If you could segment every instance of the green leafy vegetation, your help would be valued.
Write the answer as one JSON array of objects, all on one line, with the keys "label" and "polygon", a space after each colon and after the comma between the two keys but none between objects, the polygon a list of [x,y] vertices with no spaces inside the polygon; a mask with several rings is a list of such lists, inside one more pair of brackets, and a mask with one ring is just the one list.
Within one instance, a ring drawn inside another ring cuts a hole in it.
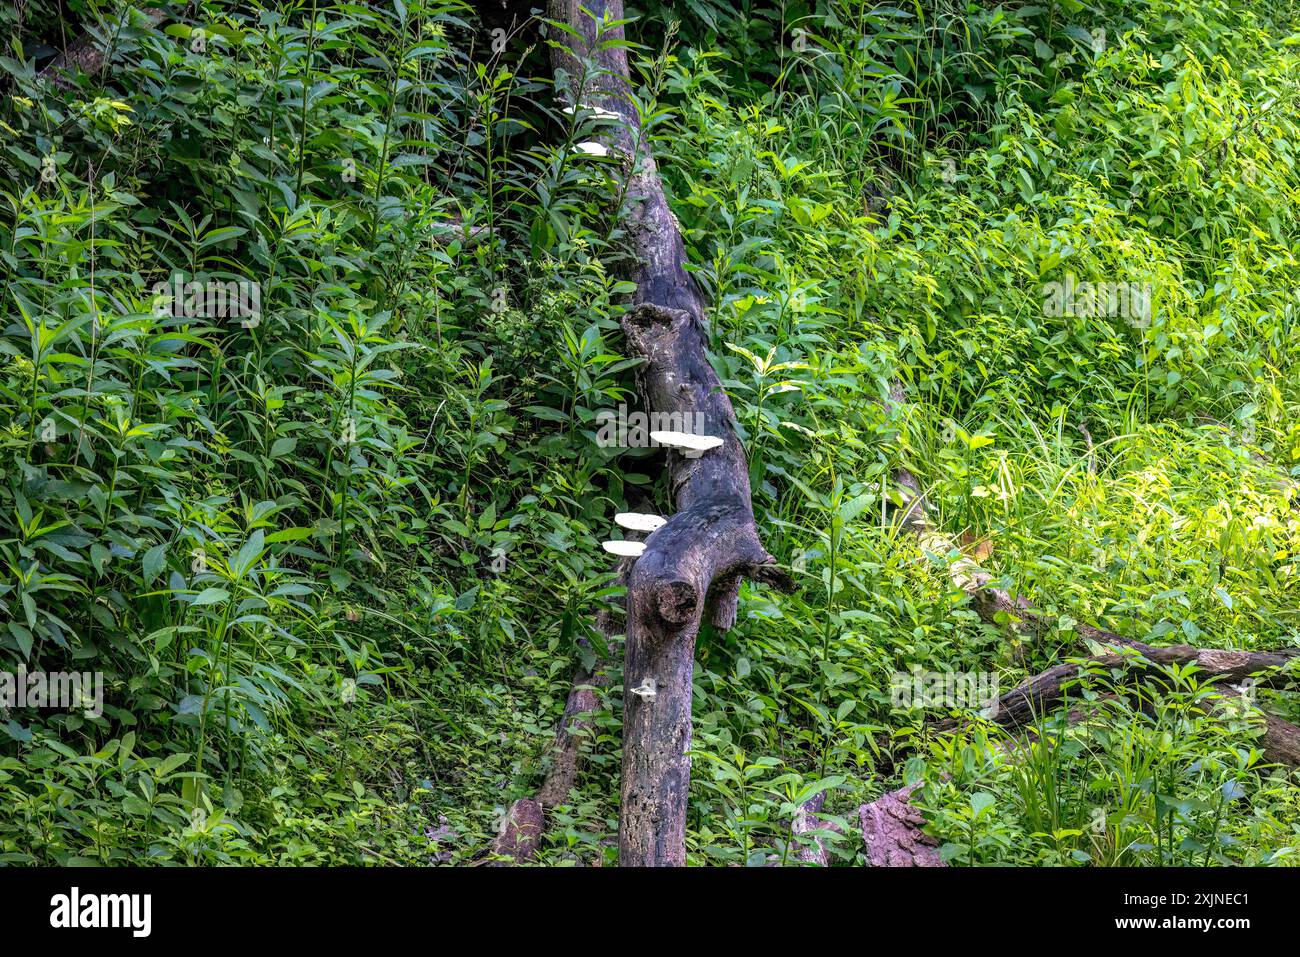
[{"label": "green leafy vegetation", "polygon": [[[102,672],[103,710],[14,708],[0,712],[0,861],[17,864],[465,864],[488,849],[507,804],[536,790],[576,664],[616,662],[586,742],[579,788],[550,817],[540,863],[616,863],[622,690],[618,648],[594,627],[621,591],[602,545],[618,511],[673,511],[658,452],[599,443],[602,413],[637,405],[634,369],[618,326],[626,298],[626,166],[583,149],[609,121],[594,110],[562,111],[536,23],[497,44],[461,3],[208,0],[157,24],[121,5],[32,3],[0,11],[9,43],[0,70],[0,670]],[[1017,748],[971,708],[901,706],[890,684],[908,672],[989,674],[1002,690],[1086,649],[1071,627],[1083,621],[1150,644],[1259,650],[1296,647],[1300,583],[1300,336],[1299,13],[1292,4],[1196,0],[878,5],[851,0],[762,5],[647,3],[628,27],[638,110],[710,311],[710,357],[737,412],[763,543],[797,579],[793,595],[745,583],[735,629],[702,632],[697,650],[688,858],[701,866],[789,861],[798,806],[825,791],[834,863],[862,863],[854,808],[903,783],[922,782],[917,803],[949,864],[1292,864],[1300,847],[1300,796],[1293,770],[1267,764],[1251,707],[1223,713],[1194,669],[1170,668],[1134,686],[1099,668],[1070,692],[1085,720],[1052,714]],[[1056,623],[1041,635],[982,619],[950,571],[968,556]],[[112,47],[108,67],[65,90],[37,74],[53,51],[90,26]],[[893,521],[900,467],[918,475],[938,524],[965,549],[938,554]],[[1259,706],[1294,721],[1300,705],[1289,690],[1259,691]],[[193,300],[188,283],[229,291],[235,310]],[[956,736],[925,728],[955,712],[972,721]]]}]

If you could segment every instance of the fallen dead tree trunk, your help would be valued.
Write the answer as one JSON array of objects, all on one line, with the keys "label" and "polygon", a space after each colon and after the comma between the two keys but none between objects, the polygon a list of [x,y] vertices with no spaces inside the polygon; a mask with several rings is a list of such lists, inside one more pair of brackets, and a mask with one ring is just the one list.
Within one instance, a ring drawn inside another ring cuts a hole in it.
[{"label": "fallen dead tree trunk", "polygon": [[[1139,645],[1127,654],[1117,652],[1099,656],[1084,664],[1066,663],[1048,669],[999,698],[991,720],[1009,731],[1021,730],[1065,703],[1068,685],[1080,677],[1088,666],[1123,669],[1125,678],[1140,678],[1159,672],[1160,666],[1197,664],[1205,675],[1213,675],[1225,686],[1217,691],[1225,703],[1240,698],[1240,693],[1227,684],[1254,679],[1260,686],[1291,681],[1293,676],[1277,671],[1299,655],[1300,651],[1250,652],[1192,648],[1185,645],[1160,648]],[[867,860],[873,866],[943,866],[931,837],[923,832],[924,819],[910,801],[918,785],[911,785],[888,793],[858,808]],[[1258,743],[1266,762],[1291,767],[1300,766],[1300,728],[1269,714],[1258,714],[1261,733]],[[935,725],[935,731],[954,731],[967,723],[949,720]],[[1093,714],[1077,709],[1066,715],[1069,724],[1079,723]]]},{"label": "fallen dead tree trunk", "polygon": [[[1129,648],[1140,652],[1151,665],[1196,663],[1203,673],[1228,682],[1240,681],[1252,675],[1280,668],[1290,659],[1300,654],[1300,649],[1254,652],[1212,649],[1194,649],[1185,645],[1159,648],[1080,622],[1071,627],[1081,638],[1107,649]],[[1044,633],[1052,626],[1051,618],[1037,611],[1023,596],[1012,597],[1006,590],[988,585],[993,576],[964,556],[952,564],[950,571],[954,584],[968,593],[981,619],[993,624],[1000,613],[1029,626],[1034,632]],[[1055,666],[1012,690],[998,702],[999,723],[1006,727],[1021,727],[1059,700],[1061,687],[1078,675],[1078,665],[1066,664]],[[933,526],[929,519],[929,504],[916,474],[903,466],[894,471],[894,483],[907,490],[910,499],[897,520],[901,526],[917,534],[924,549],[946,555],[960,550],[955,541]],[[906,400],[900,382],[891,383],[888,405],[900,409]],[[1114,666],[1120,663],[1115,654],[1094,660],[1096,664]]]},{"label": "fallen dead tree trunk", "polygon": [[[995,577],[969,558],[962,555],[950,567],[951,581],[971,597],[972,604],[982,620],[994,625],[1001,613],[1014,624],[1027,626],[1032,634],[1048,633],[1054,622],[1051,617],[1039,611],[1023,596],[1013,596],[1006,590],[989,584]],[[945,556],[962,550],[953,538],[934,526],[929,519],[930,506],[919,479],[910,469],[901,466],[893,472],[894,483],[907,491],[908,502],[895,519],[899,526],[916,534],[923,549]],[[1105,647],[1125,646],[1149,651],[1151,646],[1078,621],[1071,627],[1081,638]],[[1198,662],[1208,671],[1216,673],[1226,666],[1225,675],[1233,669],[1224,665],[1230,658],[1221,657],[1244,654],[1206,649],[1196,653],[1204,659]],[[905,406],[905,396],[901,384],[896,379],[891,385],[887,405],[896,410]],[[1086,428],[1080,427],[1092,453],[1092,439]],[[1263,653],[1291,655],[1293,651]]]},{"label": "fallen dead tree trunk", "polygon": [[936,850],[937,840],[923,832],[924,820],[919,810],[910,804],[910,799],[919,785],[914,784],[889,793],[860,807],[859,814],[867,863],[874,867],[946,867]]},{"label": "fallen dead tree trunk", "polygon": [[690,773],[691,703],[695,640],[705,614],[718,632],[728,630],[736,619],[740,578],[745,577],[789,587],[758,539],[751,508],[744,452],[733,430],[731,406],[704,354],[699,323],[693,312],[646,303],[635,308],[623,321],[630,343],[648,361],[641,371],[642,395],[654,410],[701,414],[708,434],[722,438],[724,445],[696,460],[669,452],[670,479],[678,511],[646,541],[647,549],[631,569],[624,666],[625,686],[635,689],[625,697],[620,858],[626,866],[684,866],[686,804]]},{"label": "fallen dead tree trunk", "polygon": [[[625,866],[681,866],[685,864],[685,820],[690,771],[691,703],[695,640],[705,615],[720,632],[735,624],[740,580],[746,577],[789,588],[792,584],[760,543],[752,510],[745,453],[736,435],[734,411],[705,353],[704,300],[684,269],[684,245],[650,156],[644,155],[638,112],[631,97],[620,0],[550,0],[549,15],[567,27],[562,41],[553,45],[552,60],[558,87],[574,106],[594,106],[620,117],[608,139],[627,174],[627,233],[635,266],[628,271],[637,284],[633,307],[621,322],[632,352],[645,360],[637,375],[646,409],[695,424],[721,444],[698,453],[668,452],[667,469],[676,513],[647,539],[645,550],[628,572],[626,639],[624,657],[625,708],[619,849]],[[553,764],[554,773],[536,798],[511,807],[496,849],[518,861],[532,854],[542,829],[544,799],[570,787],[568,760]]]},{"label": "fallen dead tree trunk", "polygon": [[[1282,719],[1270,714],[1260,712],[1255,716],[1262,724],[1260,737],[1257,742],[1267,763],[1300,768],[1300,728]],[[1222,698],[1221,710],[1226,711],[1230,708],[1241,710],[1242,693],[1232,688],[1223,688],[1218,690]]]},{"label": "fallen dead tree trunk", "polygon": [[1265,760],[1271,763],[1295,767],[1300,766],[1300,728],[1273,715],[1263,714],[1264,730],[1260,743]]},{"label": "fallen dead tree trunk", "polygon": [[[1113,651],[1092,658],[1083,663],[1068,662],[1056,665],[1022,683],[996,700],[991,707],[991,720],[1009,730],[1019,730],[1063,704],[1069,686],[1090,669],[1123,669],[1126,673],[1141,676],[1156,674],[1165,666],[1197,664],[1201,679],[1212,677],[1228,683],[1254,678],[1264,685],[1293,679],[1276,671],[1300,654],[1300,650],[1256,652],[1213,649],[1198,649],[1183,645],[1156,648],[1124,639],[1127,651]],[[934,726],[937,731],[950,731],[966,723],[960,719],[949,719]]]}]

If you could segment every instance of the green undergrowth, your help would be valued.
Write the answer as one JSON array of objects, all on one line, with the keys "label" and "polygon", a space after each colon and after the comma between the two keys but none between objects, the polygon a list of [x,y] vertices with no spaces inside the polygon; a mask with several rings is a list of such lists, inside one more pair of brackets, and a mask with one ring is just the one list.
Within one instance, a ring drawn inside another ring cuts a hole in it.
[{"label": "green undergrowth", "polygon": [[[616,593],[605,541],[617,510],[669,510],[656,452],[600,446],[601,413],[639,406],[618,322],[625,300],[625,167],[573,148],[600,135],[601,117],[559,111],[543,39],[523,32],[498,49],[458,3],[266,5],[206,0],[195,15],[155,26],[102,9],[115,50],[110,70],[65,93],[35,75],[61,34],[53,5],[29,4],[0,63],[0,323],[0,656],[5,668],[102,671],[104,713],[11,711],[0,720],[0,860],[11,863],[465,864],[482,856],[509,802],[536,790],[575,666],[620,653],[592,624]],[[1012,747],[969,706],[906,707],[891,690],[900,673],[979,675],[1001,688],[1086,649],[1071,626],[1082,621],[1151,643],[1268,650],[1296,645],[1300,371],[1296,366],[1299,28],[1288,5],[1204,2],[747,6],[743,19],[708,0],[645,6],[630,27],[638,106],[710,313],[710,355],[738,414],[763,541],[799,584],[790,596],[745,584],[736,628],[699,636],[688,848],[693,865],[786,861],[796,806],[820,790],[850,836],[830,842],[835,864],[861,863],[855,808],[899,784],[924,781],[917,799],[944,858],[954,865],[1287,864],[1300,840],[1294,773],[1264,766],[1252,710],[1222,712],[1195,672],[1172,670],[1136,686],[1094,673],[1070,692],[1089,717],[1070,726],[1047,714],[1035,739]],[[586,767],[570,802],[552,811],[540,863],[615,864],[622,679],[616,665],[585,747]],[[919,476],[937,524],[1004,587],[1029,599],[1055,623],[1037,636],[979,616],[950,573],[956,560],[895,526],[900,465]],[[158,311],[154,285],[174,278],[258,283],[256,323]],[[1065,285],[1104,284],[1103,302],[1052,306]],[[968,733],[937,739],[923,725],[954,713],[972,720]],[[1300,718],[1286,687],[1251,700],[1281,717]]]}]

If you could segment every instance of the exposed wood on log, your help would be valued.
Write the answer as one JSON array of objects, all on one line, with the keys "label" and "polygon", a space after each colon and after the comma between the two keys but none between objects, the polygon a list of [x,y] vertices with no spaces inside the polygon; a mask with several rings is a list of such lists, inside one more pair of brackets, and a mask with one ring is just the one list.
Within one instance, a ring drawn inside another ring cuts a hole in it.
[{"label": "exposed wood on log", "polygon": [[638,113],[631,99],[623,26],[612,25],[623,18],[623,0],[551,0],[548,13],[573,31],[551,50],[558,84],[570,100],[612,111],[622,119],[607,133],[610,149],[623,160],[628,177],[626,220],[632,263],[627,275],[637,283],[633,307],[621,321],[632,352],[646,359],[638,373],[641,397],[650,411],[687,416],[684,421],[702,424],[704,433],[724,440],[720,447],[693,456],[669,450],[667,466],[676,513],[646,540],[647,550],[633,565],[629,580],[624,679],[628,691],[625,702],[619,857],[624,866],[681,866],[685,864],[685,820],[690,771],[691,703],[695,640],[705,615],[719,631],[731,627],[736,619],[740,579],[746,577],[784,586],[790,584],[759,541],[752,510],[745,453],[736,435],[734,411],[705,353],[703,297],[684,269],[684,244],[658,178],[656,165],[642,143]]},{"label": "exposed wood on log", "polygon": [[508,860],[492,862],[521,864],[532,859],[540,842],[545,826],[545,816],[541,804],[533,798],[523,798],[512,803],[503,819],[492,849],[493,854],[502,856]]},{"label": "exposed wood on log", "polygon": [[[795,863],[822,866],[827,866],[829,862],[829,851],[823,839],[814,832],[829,831],[836,833],[843,833],[840,825],[819,816],[824,807],[826,792],[822,791],[799,807],[792,823],[793,850],[792,855]],[[807,841],[801,840],[804,835],[809,835]]]}]

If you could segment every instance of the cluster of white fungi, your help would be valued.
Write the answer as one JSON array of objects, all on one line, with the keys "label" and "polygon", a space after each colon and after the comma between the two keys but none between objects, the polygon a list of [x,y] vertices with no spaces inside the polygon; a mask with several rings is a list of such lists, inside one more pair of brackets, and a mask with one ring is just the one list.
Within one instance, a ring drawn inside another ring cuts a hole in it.
[{"label": "cluster of white fungi", "polygon": [[[688,456],[694,458],[711,449],[721,446],[724,442],[721,438],[674,431],[652,431],[649,436],[658,445],[676,449]],[[667,520],[659,515],[635,512],[624,512],[615,514],[615,521],[621,527],[627,530],[649,534],[667,524]],[[603,549],[618,557],[638,558],[646,549],[645,542],[626,540],[610,540],[603,543]],[[646,701],[651,701],[658,695],[654,677],[645,677],[638,686],[628,690]]]},{"label": "cluster of white fungi", "polygon": [[[722,445],[724,440],[717,437],[670,431],[652,431],[649,436],[658,445],[677,449],[692,457]],[[666,524],[667,520],[657,515],[633,512],[616,513],[615,520],[620,527],[636,532],[651,533]],[[603,549],[619,557],[639,557],[646,547],[644,542],[625,540],[612,540],[603,542]]]}]

